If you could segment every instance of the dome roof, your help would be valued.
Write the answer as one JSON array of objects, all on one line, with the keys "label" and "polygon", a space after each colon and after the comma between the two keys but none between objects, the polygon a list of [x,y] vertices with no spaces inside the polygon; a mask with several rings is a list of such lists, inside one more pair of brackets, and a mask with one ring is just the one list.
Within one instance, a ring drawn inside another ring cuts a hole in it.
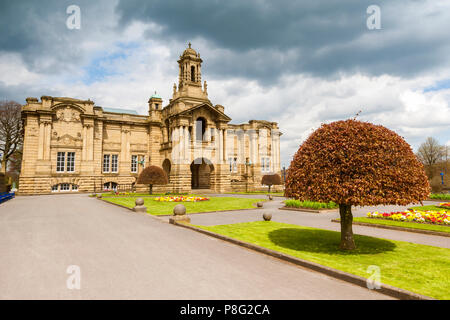
[{"label": "dome roof", "polygon": [[150,98],[150,99],[153,98],[161,99],[161,96],[160,95],[156,93],[156,90],[155,92]]},{"label": "dome roof", "polygon": [[183,55],[183,56],[188,55],[195,56],[195,57],[197,56],[197,52],[195,50],[191,48],[191,43],[189,42],[188,46],[189,46],[188,48],[184,50]]}]

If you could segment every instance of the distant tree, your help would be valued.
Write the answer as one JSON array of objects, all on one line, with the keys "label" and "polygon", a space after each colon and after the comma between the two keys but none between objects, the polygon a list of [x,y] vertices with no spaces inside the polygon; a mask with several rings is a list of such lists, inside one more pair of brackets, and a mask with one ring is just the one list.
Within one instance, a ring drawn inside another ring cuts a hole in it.
[{"label": "distant tree", "polygon": [[386,205],[390,204],[403,205],[419,202],[426,199],[430,192],[430,186],[422,165],[414,154],[409,144],[402,138],[394,132],[382,126],[359,121],[353,119],[325,124],[311,134],[305,142],[299,148],[292,161],[287,174],[285,196],[298,199],[325,202],[332,201],[339,204],[341,231],[341,241],[340,248],[344,250],[351,250],[356,247],[353,238],[352,223],[353,219],[351,206]]},{"label": "distant tree", "polygon": [[14,101],[0,101],[0,149],[1,173],[7,173],[7,166],[11,156],[19,149],[23,142],[23,138],[21,114],[21,105]]},{"label": "distant tree", "polygon": [[267,185],[269,188],[268,192],[270,193],[272,184],[273,185],[280,185],[282,184],[281,177],[277,174],[267,174],[262,177],[261,184],[263,185]]},{"label": "distant tree", "polygon": [[432,137],[428,137],[425,142],[420,145],[417,155],[420,160],[424,165],[427,172],[428,178],[432,179],[434,175],[434,168],[435,164],[441,160],[445,154],[445,147],[439,144],[439,143],[436,139]]},{"label": "distant tree", "polygon": [[168,183],[168,178],[166,172],[161,168],[157,166],[152,165],[147,167],[140,173],[140,174],[137,180],[137,184],[148,184],[150,189],[150,194],[152,194],[153,186],[154,185],[164,185]]}]

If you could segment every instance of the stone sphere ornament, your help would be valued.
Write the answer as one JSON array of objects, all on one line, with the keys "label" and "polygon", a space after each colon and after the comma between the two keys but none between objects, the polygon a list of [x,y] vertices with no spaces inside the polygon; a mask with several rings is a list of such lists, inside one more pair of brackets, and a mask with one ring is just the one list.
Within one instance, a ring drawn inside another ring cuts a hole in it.
[{"label": "stone sphere ornament", "polygon": [[264,221],[270,221],[272,218],[272,214],[267,212],[263,214],[263,217]]},{"label": "stone sphere ornament", "polygon": [[144,202],[143,198],[137,198],[135,201],[135,205],[137,206],[141,206],[145,203]]},{"label": "stone sphere ornament", "polygon": [[263,202],[257,202],[257,206],[258,208],[262,208],[263,206]]},{"label": "stone sphere ornament", "polygon": [[186,215],[186,208],[183,204],[179,204],[175,206],[173,210],[174,215]]}]

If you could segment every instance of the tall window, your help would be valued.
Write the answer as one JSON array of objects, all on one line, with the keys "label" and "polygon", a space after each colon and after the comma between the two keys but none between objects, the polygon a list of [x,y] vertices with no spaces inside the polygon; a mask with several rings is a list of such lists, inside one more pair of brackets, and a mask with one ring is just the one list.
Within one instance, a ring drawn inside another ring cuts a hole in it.
[{"label": "tall window", "polygon": [[237,157],[229,157],[228,160],[229,162],[230,172],[237,172]]},{"label": "tall window", "polygon": [[270,158],[268,157],[262,157],[261,160],[261,172],[270,172]]},{"label": "tall window", "polygon": [[195,82],[195,67],[193,66],[191,66],[191,81],[194,82]]},{"label": "tall window", "polygon": [[64,172],[65,162],[65,152],[58,152],[57,155],[57,162],[56,171],[59,172]]},{"label": "tall window", "polygon": [[103,172],[109,172],[110,170],[110,156],[109,154],[105,154],[103,158]]},{"label": "tall window", "polygon": [[137,155],[132,155],[131,160],[131,172],[133,173],[137,173]]},{"label": "tall window", "polygon": [[75,166],[75,152],[68,152],[67,155],[67,164],[66,169],[67,167],[67,172],[74,172]]},{"label": "tall window", "polygon": [[65,152],[57,152],[57,156],[56,171],[59,172],[74,172],[75,170],[75,152],[67,152],[67,156]]},{"label": "tall window", "polygon": [[199,117],[196,121],[196,133],[195,131],[197,141],[202,141],[205,133],[206,127],[206,122],[205,118],[201,117]]},{"label": "tall window", "polygon": [[118,156],[117,154],[113,154],[111,157],[111,172],[113,173],[117,173],[118,171]]}]

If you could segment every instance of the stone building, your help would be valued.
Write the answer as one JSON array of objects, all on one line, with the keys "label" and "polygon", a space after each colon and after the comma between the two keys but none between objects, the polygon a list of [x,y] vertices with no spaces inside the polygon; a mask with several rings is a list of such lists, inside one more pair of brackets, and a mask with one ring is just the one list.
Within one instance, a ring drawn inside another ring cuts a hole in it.
[{"label": "stone building", "polygon": [[178,85],[174,84],[172,98],[164,108],[162,99],[155,93],[148,101],[148,115],[138,115],[135,111],[99,107],[90,100],[42,96],[40,101],[36,98],[27,98],[22,113],[24,124],[24,143],[22,168],[19,181],[19,194],[37,194],[57,192],[90,192],[106,190],[126,190],[132,187],[138,190],[147,190],[147,186],[134,184],[141,169],[150,164],[162,167],[169,175],[169,185],[159,187],[159,191],[178,192],[189,192],[193,189],[210,189],[217,192],[260,189],[261,176],[268,173],[280,173],[280,132],[276,122],[252,120],[244,124],[230,124],[231,119],[225,114],[223,106],[212,104],[208,97],[207,84],[201,82],[201,57],[190,45],[178,59],[179,71]]}]

